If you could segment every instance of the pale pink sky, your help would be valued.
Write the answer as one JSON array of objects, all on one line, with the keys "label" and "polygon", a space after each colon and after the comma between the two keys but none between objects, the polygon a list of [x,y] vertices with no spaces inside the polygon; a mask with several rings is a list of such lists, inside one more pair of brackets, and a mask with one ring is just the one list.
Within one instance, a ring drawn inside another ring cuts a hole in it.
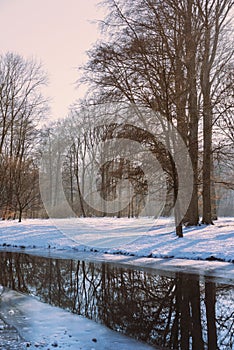
[{"label": "pale pink sky", "polygon": [[46,95],[52,98],[51,108],[52,110],[52,117],[56,119],[67,115],[69,105],[83,95],[83,89],[75,90],[74,83],[78,77],[76,67],[85,62],[86,58],[85,51],[91,47],[91,44],[95,42],[99,35],[98,26],[89,22],[94,20],[103,18],[104,15],[102,10],[95,6],[100,0],[0,0],[0,55],[8,51],[13,51],[27,57],[36,57],[41,61],[45,69],[49,75],[50,85],[45,91]]}]

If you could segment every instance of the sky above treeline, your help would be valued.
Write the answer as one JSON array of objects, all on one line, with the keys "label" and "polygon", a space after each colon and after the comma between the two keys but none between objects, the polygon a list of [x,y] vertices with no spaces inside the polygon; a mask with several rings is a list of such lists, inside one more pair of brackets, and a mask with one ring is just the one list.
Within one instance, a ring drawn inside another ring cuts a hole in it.
[{"label": "sky above treeline", "polygon": [[42,92],[51,99],[51,119],[63,118],[67,115],[69,105],[84,95],[84,88],[75,89],[75,82],[78,77],[77,67],[85,62],[87,58],[85,53],[97,39],[99,34],[98,24],[94,21],[104,18],[104,10],[98,6],[99,0],[0,0],[0,30],[1,36],[0,55],[10,50],[27,58],[33,57],[39,60],[48,74],[49,80],[49,86]]}]

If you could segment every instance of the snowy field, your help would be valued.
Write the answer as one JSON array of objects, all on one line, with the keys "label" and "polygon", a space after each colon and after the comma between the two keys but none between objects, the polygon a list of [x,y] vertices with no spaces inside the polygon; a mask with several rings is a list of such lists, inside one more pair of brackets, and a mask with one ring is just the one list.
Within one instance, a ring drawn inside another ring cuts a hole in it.
[{"label": "snowy field", "polygon": [[180,238],[176,237],[173,224],[170,220],[162,218],[153,223],[150,221],[142,221],[141,219],[91,218],[80,219],[25,220],[21,223],[14,221],[0,221],[0,246],[12,246],[16,247],[50,249],[85,251],[98,251],[102,253],[132,255],[139,257],[170,258],[201,260],[219,260],[229,262],[234,262],[234,218],[222,218],[215,222],[215,225],[207,226],[203,225],[184,229],[184,237]]}]

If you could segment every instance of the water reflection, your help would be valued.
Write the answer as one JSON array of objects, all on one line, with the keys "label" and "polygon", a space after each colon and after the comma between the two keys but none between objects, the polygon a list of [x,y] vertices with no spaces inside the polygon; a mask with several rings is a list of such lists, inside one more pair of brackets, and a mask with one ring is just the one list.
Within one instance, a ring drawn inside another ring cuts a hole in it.
[{"label": "water reflection", "polygon": [[211,350],[219,349],[232,350],[234,343],[234,293],[233,286],[213,283],[209,280],[202,282],[197,278],[184,274],[178,274],[173,278],[135,269],[129,269],[114,265],[73,260],[64,260],[44,258],[20,253],[2,252],[0,256],[0,284],[14,290],[33,295],[45,302],[84,316],[104,324],[113,329],[156,346],[160,346],[165,349],[198,350],[206,349]]}]

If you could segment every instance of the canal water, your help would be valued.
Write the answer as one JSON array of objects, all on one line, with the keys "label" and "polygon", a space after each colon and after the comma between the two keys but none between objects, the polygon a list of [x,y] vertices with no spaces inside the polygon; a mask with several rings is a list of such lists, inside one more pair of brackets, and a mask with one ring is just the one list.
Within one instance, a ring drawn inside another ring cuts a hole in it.
[{"label": "canal water", "polygon": [[9,252],[0,252],[0,285],[36,298],[41,301],[67,310],[73,313],[81,315],[107,326],[111,329],[147,343],[156,348],[186,350],[217,350],[234,350],[234,282],[229,284],[196,275],[177,273],[169,275],[161,272],[133,267],[127,267],[116,264],[67,259],[48,258],[23,253]]}]

